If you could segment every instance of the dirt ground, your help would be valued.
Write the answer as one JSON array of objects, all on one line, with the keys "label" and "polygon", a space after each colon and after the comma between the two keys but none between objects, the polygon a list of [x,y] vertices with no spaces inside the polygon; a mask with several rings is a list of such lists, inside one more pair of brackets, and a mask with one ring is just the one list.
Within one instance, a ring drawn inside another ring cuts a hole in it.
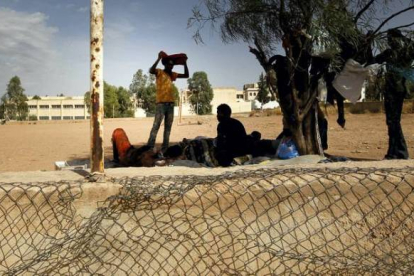
[{"label": "dirt ground", "polygon": [[[89,121],[61,121],[59,122],[41,122],[9,123],[5,125],[0,125],[0,172],[18,171],[54,170],[54,161],[88,159],[90,148],[90,128]],[[336,116],[329,115],[329,148],[327,153],[337,155],[366,160],[381,160],[386,153],[388,145],[387,131],[384,114],[347,114],[347,125],[344,130],[336,124]],[[104,121],[105,158],[112,159],[112,149],[110,139],[112,132],[116,127],[124,128],[132,144],[139,145],[146,143],[154,118],[144,118],[142,119],[110,119]],[[171,143],[178,142],[185,138],[193,138],[197,136],[215,137],[217,122],[214,116],[183,118],[181,124],[176,117],[171,135]],[[281,116],[258,117],[251,117],[236,114],[235,116],[244,124],[248,134],[254,130],[260,131],[264,139],[274,139],[282,129]],[[402,123],[404,133],[409,149],[410,157],[414,156],[414,114],[403,114]],[[156,141],[160,143],[162,139],[162,125]]]}]

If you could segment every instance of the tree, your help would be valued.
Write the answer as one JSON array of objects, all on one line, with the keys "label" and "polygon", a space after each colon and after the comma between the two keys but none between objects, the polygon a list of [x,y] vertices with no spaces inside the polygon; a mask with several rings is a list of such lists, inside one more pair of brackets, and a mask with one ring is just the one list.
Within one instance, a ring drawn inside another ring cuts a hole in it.
[{"label": "tree", "polygon": [[188,79],[188,89],[193,93],[189,98],[190,104],[195,111],[199,115],[211,114],[212,109],[211,102],[213,98],[213,91],[210,84],[206,73],[201,71],[202,72],[194,72],[193,77]]},{"label": "tree", "polygon": [[119,105],[117,95],[117,87],[104,82],[104,112],[105,118],[113,118],[118,117],[118,113]]},{"label": "tree", "polygon": [[119,106],[118,113],[118,117],[133,117],[134,115],[134,109],[133,104],[131,100],[131,94],[128,90],[123,87],[119,87],[117,91],[117,97]]},{"label": "tree", "polygon": [[[377,9],[386,11],[390,1],[370,0],[314,0],[304,1],[266,0],[204,0],[207,16],[199,8],[195,7],[193,16],[189,21],[190,26],[197,25],[195,39],[201,42],[200,30],[209,22],[221,24],[221,34],[224,42],[238,41],[242,40],[255,46],[250,48],[250,52],[254,54],[266,73],[266,79],[271,91],[279,101],[283,115],[284,128],[291,132],[300,154],[309,154],[322,153],[322,148],[319,142],[318,114],[322,114],[316,99],[318,82],[321,77],[327,78],[330,68],[334,68],[334,74],[342,69],[346,60],[352,58],[361,63],[367,62],[372,54],[371,46],[373,41],[380,42],[384,32],[382,28],[391,20],[400,14],[414,9],[412,1],[405,1],[406,8],[389,16],[384,20],[375,17]],[[284,55],[275,54],[276,49],[284,49]],[[410,27],[414,23],[410,23],[396,28]],[[374,27],[371,22],[382,22]]]},{"label": "tree", "polygon": [[41,97],[37,95],[36,95],[31,98],[34,100],[41,100]]},{"label": "tree", "polygon": [[149,75],[143,74],[143,70],[139,69],[134,75],[132,81],[130,85],[130,89],[131,93],[136,95],[137,99],[142,102],[142,106],[144,110],[148,113],[155,113],[156,101],[156,94],[155,79],[154,75]]},{"label": "tree", "polygon": [[89,114],[91,114],[91,95],[90,91],[86,91],[88,92],[85,92],[84,97],[84,103],[86,106]]},{"label": "tree", "polygon": [[[107,118],[133,117],[134,113],[134,109],[133,104],[131,98],[131,93],[123,87],[118,87],[111,85],[104,81],[104,117]],[[84,102],[87,107],[89,113],[91,113],[91,95],[89,91],[84,94]]]},{"label": "tree", "polygon": [[1,99],[1,108],[0,112],[3,119],[17,120],[21,121],[27,119],[29,112],[29,110],[27,102],[28,98],[24,93],[24,89],[21,85],[20,77],[16,76],[9,81],[7,88],[7,91]]},{"label": "tree", "polygon": [[270,97],[268,96],[269,92],[264,74],[262,72],[259,77],[258,87],[259,89],[256,98],[261,104],[262,108],[264,107],[262,106],[270,101]]}]

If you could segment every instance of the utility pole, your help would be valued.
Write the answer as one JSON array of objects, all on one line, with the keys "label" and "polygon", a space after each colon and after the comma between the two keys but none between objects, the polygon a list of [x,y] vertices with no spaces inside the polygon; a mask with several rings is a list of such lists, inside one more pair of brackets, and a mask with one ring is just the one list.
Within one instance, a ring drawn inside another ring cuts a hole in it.
[{"label": "utility pole", "polygon": [[90,67],[91,72],[90,77],[91,81],[91,85],[90,89],[91,93],[91,119],[90,124],[91,134],[91,157],[90,161],[91,169],[91,174],[104,174],[104,159],[103,126],[103,116],[104,112],[103,108],[104,100],[103,90],[104,86],[103,79],[103,40],[104,36],[103,32],[104,14],[104,0],[91,0],[90,23],[90,58],[91,62]]},{"label": "utility pole", "polygon": [[183,92],[181,89],[180,93],[179,106],[179,124],[183,123],[182,122],[182,106],[183,102],[182,95],[183,97]]}]

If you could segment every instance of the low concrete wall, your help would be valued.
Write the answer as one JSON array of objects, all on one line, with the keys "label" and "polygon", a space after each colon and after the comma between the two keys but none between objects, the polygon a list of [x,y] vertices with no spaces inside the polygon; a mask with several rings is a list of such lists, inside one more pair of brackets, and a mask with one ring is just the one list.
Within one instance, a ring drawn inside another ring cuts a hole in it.
[{"label": "low concrete wall", "polygon": [[[384,106],[384,102],[358,102],[355,104],[349,103],[345,103],[344,108],[345,108],[345,112],[350,113],[356,114],[373,113],[381,113],[385,112]],[[403,108],[403,113],[414,113],[414,101],[410,100],[406,100],[404,103]],[[327,111],[330,113],[336,113],[336,107],[333,107],[329,105],[327,107]],[[325,105],[321,105],[322,109],[325,109]]]},{"label": "low concrete wall", "polygon": [[303,274],[360,274],[381,271],[388,274],[411,272],[414,247],[412,236],[414,229],[414,160],[395,162],[346,163],[291,166],[279,167],[280,163],[221,169],[155,168],[128,168],[107,170],[107,183],[89,183],[78,174],[71,172],[40,172],[28,174],[0,174],[0,246],[0,273],[31,275],[77,275],[81,274],[104,275],[236,275]]}]

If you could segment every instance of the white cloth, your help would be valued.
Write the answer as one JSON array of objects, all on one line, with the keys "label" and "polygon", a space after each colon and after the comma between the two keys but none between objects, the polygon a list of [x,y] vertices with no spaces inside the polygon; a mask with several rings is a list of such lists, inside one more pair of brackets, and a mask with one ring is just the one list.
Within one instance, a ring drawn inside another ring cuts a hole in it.
[{"label": "white cloth", "polygon": [[360,99],[362,90],[363,90],[364,84],[369,72],[369,68],[362,65],[353,59],[349,59],[346,63],[343,70],[338,75],[333,82],[333,86],[343,97],[347,99],[354,104]]},{"label": "white cloth", "polygon": [[318,82],[318,94],[317,98],[319,102],[321,102],[326,103],[327,99],[327,89],[325,81],[324,82],[323,78],[320,78]]}]

